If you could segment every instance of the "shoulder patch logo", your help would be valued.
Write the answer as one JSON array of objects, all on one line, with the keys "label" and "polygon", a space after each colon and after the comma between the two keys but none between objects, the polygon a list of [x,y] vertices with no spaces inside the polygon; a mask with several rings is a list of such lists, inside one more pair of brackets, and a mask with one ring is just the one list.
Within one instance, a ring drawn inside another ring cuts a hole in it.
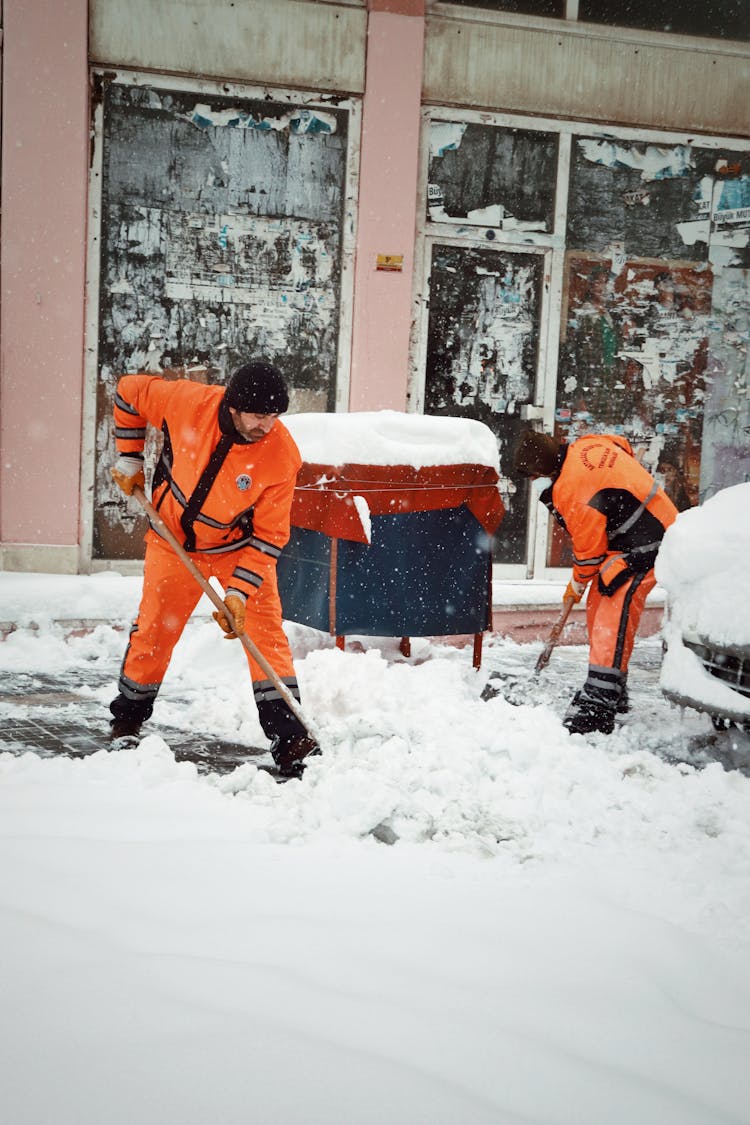
[{"label": "shoulder patch logo", "polygon": [[248,490],[251,487],[252,479],[250,475],[243,473],[236,478],[236,485],[239,490],[243,492]]}]

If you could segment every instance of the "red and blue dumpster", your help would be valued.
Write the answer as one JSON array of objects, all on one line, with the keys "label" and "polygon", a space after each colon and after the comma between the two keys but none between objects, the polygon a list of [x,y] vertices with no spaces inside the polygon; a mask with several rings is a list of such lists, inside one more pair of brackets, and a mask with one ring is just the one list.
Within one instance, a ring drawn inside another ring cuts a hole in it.
[{"label": "red and blue dumpster", "polygon": [[346,635],[401,637],[402,651],[408,652],[408,637],[474,635],[474,664],[479,666],[482,633],[491,627],[492,540],[505,512],[500,494],[496,442],[489,428],[473,420],[382,412],[373,413],[292,415],[285,419],[304,457],[292,507],[292,534],[279,562],[278,571],[284,618],[331,633],[342,648]]}]

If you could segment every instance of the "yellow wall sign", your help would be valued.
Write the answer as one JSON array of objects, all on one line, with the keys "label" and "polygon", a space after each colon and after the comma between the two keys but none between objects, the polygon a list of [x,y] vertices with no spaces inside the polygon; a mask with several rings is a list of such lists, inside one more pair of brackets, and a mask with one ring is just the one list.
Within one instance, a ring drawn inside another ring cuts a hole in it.
[{"label": "yellow wall sign", "polygon": [[401,272],[403,268],[403,255],[378,254],[376,261],[376,270]]}]

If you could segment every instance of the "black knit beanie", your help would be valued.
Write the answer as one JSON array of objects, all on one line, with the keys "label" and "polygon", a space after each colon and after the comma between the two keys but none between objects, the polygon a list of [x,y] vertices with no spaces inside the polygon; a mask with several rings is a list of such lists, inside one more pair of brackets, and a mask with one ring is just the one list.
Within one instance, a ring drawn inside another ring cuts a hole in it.
[{"label": "black knit beanie", "polygon": [[225,393],[225,405],[242,413],[251,413],[263,415],[285,413],[289,405],[289,396],[285,381],[279,370],[269,363],[260,361],[242,365],[233,373]]},{"label": "black knit beanie", "polygon": [[554,437],[537,431],[527,430],[522,433],[515,451],[514,460],[514,469],[520,475],[526,477],[533,475],[546,476],[553,476],[559,468],[559,454],[562,443]]}]

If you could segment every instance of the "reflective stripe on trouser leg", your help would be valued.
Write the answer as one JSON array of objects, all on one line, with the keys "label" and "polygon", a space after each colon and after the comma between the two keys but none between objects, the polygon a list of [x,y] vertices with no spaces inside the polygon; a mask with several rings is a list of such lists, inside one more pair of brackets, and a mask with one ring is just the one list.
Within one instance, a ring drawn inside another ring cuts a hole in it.
[{"label": "reflective stripe on trouser leg", "polygon": [[[272,681],[268,680],[253,682],[253,693],[256,704],[277,700],[281,700],[282,696],[278,688]],[[298,683],[296,677],[293,676],[289,677],[280,677],[281,683],[288,688],[291,696],[298,702],[300,701],[300,695]]]},{"label": "reflective stripe on trouser leg", "polygon": [[[258,711],[259,721],[266,736],[271,739],[277,736],[282,739],[305,735],[307,731],[291,711],[288,704],[282,697],[276,685],[270,680],[253,683],[254,697]],[[282,677],[282,682],[288,689],[293,699],[300,701],[300,695],[296,677]]]},{"label": "reflective stripe on trouser leg", "polygon": [[644,574],[635,574],[610,596],[603,596],[594,582],[590,589],[587,604],[587,623],[590,649],[589,664],[626,674],[636,634],[647,596],[655,584],[654,571],[650,570]]},{"label": "reflective stripe on trouser leg", "polygon": [[590,664],[582,693],[584,697],[614,709],[620,698],[625,681],[625,675],[611,668],[598,666]]}]

